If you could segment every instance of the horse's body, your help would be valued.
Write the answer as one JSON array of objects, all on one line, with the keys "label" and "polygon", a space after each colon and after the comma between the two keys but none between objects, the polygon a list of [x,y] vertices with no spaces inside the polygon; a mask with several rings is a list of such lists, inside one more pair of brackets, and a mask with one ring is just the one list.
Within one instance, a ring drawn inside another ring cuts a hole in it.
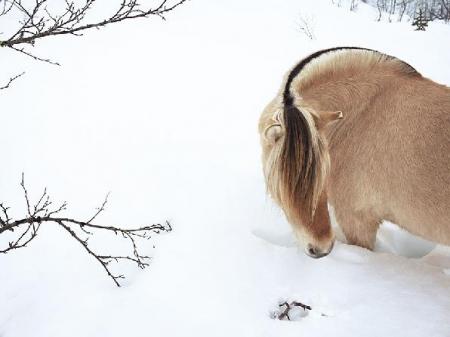
[{"label": "horse's body", "polygon": [[374,51],[356,48],[334,48],[313,54],[298,64],[287,76],[280,93],[268,106],[262,114],[259,127],[263,149],[263,163],[268,191],[283,210],[300,238],[308,244],[308,254],[314,257],[326,255],[331,249],[334,240],[327,209],[327,202],[334,207],[337,221],[349,242],[371,249],[374,244],[378,227],[383,220],[389,220],[412,233],[441,244],[450,245],[450,88],[423,77],[409,65],[393,57]]}]

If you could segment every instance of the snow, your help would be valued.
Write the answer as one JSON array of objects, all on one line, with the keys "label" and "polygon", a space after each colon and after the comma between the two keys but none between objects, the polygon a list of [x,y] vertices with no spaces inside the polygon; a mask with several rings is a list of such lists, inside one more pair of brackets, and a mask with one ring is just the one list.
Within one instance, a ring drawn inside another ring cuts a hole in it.
[{"label": "snow", "polygon": [[[1,79],[23,70],[27,73],[1,94],[2,104],[1,124],[2,164],[0,179],[0,199],[8,204],[17,217],[24,213],[24,204],[19,185],[21,172],[25,172],[26,184],[35,199],[46,185],[53,200],[69,201],[68,216],[88,218],[110,190],[110,204],[98,223],[133,225],[171,220],[174,232],[154,237],[151,242],[141,242],[141,250],[153,256],[150,267],[143,271],[124,263],[113,267],[127,276],[122,288],[117,288],[96,262],[79,248],[79,244],[53,225],[47,225],[29,247],[0,256],[0,336],[41,337],[62,336],[347,336],[450,336],[450,250],[412,236],[387,223],[380,232],[375,252],[337,242],[332,254],[317,261],[308,257],[297,247],[286,219],[266,195],[261,169],[257,122],[261,110],[277,91],[284,73],[302,57],[315,50],[338,45],[355,45],[376,49],[404,59],[430,79],[450,85],[448,37],[450,26],[432,22],[426,32],[415,32],[408,23],[375,22],[376,10],[361,3],[355,13],[332,5],[330,1],[247,1],[229,0],[225,2],[200,0],[186,3],[164,21],[154,19],[131,22],[88,33],[82,38],[58,38],[41,41],[34,50],[61,63],[61,68],[39,63],[3,50]],[[298,314],[293,322],[271,319],[280,301],[299,301],[313,308],[307,315]],[[298,30],[298,15],[314,18],[314,40],[310,40]],[[98,237],[96,245],[109,251],[123,249],[123,242]],[[8,243],[1,237],[0,247]]]}]

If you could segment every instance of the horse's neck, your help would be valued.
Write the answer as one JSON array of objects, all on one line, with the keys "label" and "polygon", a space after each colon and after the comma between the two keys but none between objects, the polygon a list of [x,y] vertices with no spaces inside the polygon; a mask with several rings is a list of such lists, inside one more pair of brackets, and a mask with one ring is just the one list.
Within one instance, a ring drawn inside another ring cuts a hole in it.
[{"label": "horse's neck", "polygon": [[335,138],[339,136],[343,128],[350,125],[358,120],[361,116],[363,112],[368,110],[373,100],[383,90],[383,82],[388,78],[380,76],[368,76],[362,73],[361,76],[356,76],[349,78],[338,77],[324,82],[313,85],[302,93],[302,98],[306,104],[314,109],[319,115],[324,112],[337,111],[342,111],[343,115],[343,120],[336,121],[327,127],[324,133],[331,146]]}]

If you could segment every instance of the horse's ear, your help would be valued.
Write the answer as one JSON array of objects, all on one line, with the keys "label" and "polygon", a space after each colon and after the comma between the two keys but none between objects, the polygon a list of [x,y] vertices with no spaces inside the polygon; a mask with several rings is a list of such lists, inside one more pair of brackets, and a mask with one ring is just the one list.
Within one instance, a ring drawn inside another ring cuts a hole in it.
[{"label": "horse's ear", "polygon": [[264,136],[267,141],[272,144],[274,144],[280,139],[283,134],[283,130],[280,124],[273,124],[269,126],[264,130]]},{"label": "horse's ear", "polygon": [[324,128],[332,123],[341,119],[343,119],[343,115],[342,111],[324,111],[320,113],[318,118],[316,118],[317,128],[320,129]]}]

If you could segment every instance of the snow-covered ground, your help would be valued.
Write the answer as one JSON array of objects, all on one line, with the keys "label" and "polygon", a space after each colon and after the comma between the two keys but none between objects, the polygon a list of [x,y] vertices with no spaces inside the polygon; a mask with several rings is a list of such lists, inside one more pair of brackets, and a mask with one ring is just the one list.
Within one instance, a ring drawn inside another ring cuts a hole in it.
[{"label": "snow-covered ground", "polygon": [[[450,86],[449,49],[450,25],[431,23],[426,32],[415,32],[408,23],[375,22],[376,10],[361,3],[356,13],[336,7],[326,0],[246,0],[193,0],[181,7],[164,22],[157,19],[135,21],[87,33],[84,37],[46,39],[36,46],[36,52],[59,61],[63,67],[53,67],[1,50],[1,78],[26,70],[27,74],[1,93],[1,139],[0,200],[6,202],[19,217],[25,208],[19,184],[23,171],[32,197],[36,197],[46,185],[53,199],[69,201],[68,217],[86,218],[111,190],[109,207],[97,223],[133,225],[171,220],[174,231],[140,244],[143,251],[154,256],[150,267],[143,271],[123,263],[113,268],[128,275],[121,288],[116,288],[95,260],[82,251],[78,244],[55,226],[47,225],[29,247],[0,256],[0,337],[128,336],[450,336],[450,251],[413,237],[387,224],[380,234],[376,253],[338,242],[330,256],[314,261],[296,247],[291,231],[281,213],[265,195],[256,122],[262,109],[278,90],[284,72],[308,53],[328,46],[353,45],[377,49],[403,59],[431,79]],[[271,319],[281,300],[298,300],[314,308],[308,315],[292,322]],[[316,40],[310,40],[298,30],[300,16],[310,18]],[[97,239],[97,245],[111,251],[122,248],[122,242]],[[1,247],[8,243],[0,238]]]}]

